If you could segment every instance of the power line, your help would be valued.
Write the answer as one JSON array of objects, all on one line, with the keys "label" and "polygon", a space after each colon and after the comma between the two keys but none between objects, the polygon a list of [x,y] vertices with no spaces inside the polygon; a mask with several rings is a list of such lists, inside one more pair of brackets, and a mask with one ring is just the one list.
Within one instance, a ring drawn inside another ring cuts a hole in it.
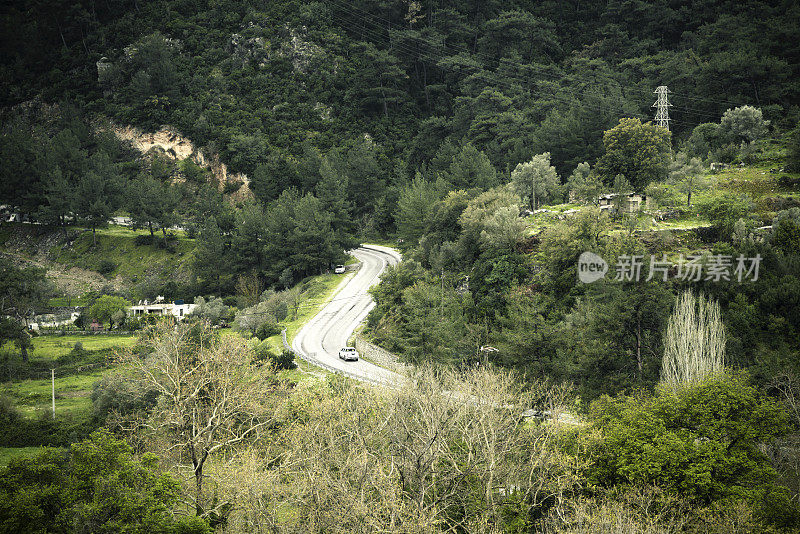
[{"label": "power line", "polygon": [[[560,81],[561,77],[545,72],[543,67],[532,64],[522,64],[513,61],[507,58],[495,58],[476,50],[474,51],[464,47],[456,47],[451,45],[447,45],[443,40],[439,43],[423,41],[421,37],[411,36],[407,37],[412,40],[418,40],[426,46],[437,47],[454,55],[465,53],[470,56],[482,59],[487,63],[491,63],[497,61],[499,68],[499,63],[505,62],[518,67],[523,67],[527,69],[536,70],[541,77],[551,79],[555,81]],[[378,30],[372,30],[372,35],[377,35],[383,39],[383,31],[391,32],[391,21],[380,17],[357,7],[347,4],[341,0],[330,0],[330,3],[335,4],[342,10],[347,12],[364,21],[375,26]],[[399,46],[403,50],[413,55],[417,55],[417,51],[411,48]],[[390,28],[385,28],[377,23],[386,23]],[[339,17],[339,20],[348,22],[350,20]],[[373,19],[377,22],[370,22],[367,17]],[[390,43],[394,45],[400,45],[403,43]],[[639,89],[633,86],[632,89]],[[335,18],[337,16],[332,13]]]},{"label": "power line", "polygon": [[[373,40],[382,42],[387,44],[391,47],[413,55],[419,55],[417,50],[410,49],[401,43],[393,43],[390,38],[362,26],[358,28],[363,33],[365,32],[370,35]],[[564,97],[557,94],[548,94],[543,97],[574,107],[576,106],[593,111],[603,111],[608,109],[604,106],[595,106],[584,103],[579,100],[575,102],[567,100]],[[510,78],[514,81],[519,82],[520,86],[513,85],[510,81],[497,78],[493,80],[494,86],[507,89],[514,93],[525,89],[524,82],[528,81],[521,78]],[[559,85],[558,90],[562,92],[570,92],[573,97],[577,98],[577,92],[569,88]],[[340,21],[352,28],[354,23],[348,19],[340,19]],[[500,61],[508,64],[513,67],[513,62],[507,61],[505,58]],[[592,96],[599,97],[605,96],[598,93],[588,93]],[[617,100],[618,104],[630,104],[630,102]],[[491,75],[496,76],[497,72],[487,71]],[[432,54],[427,55],[434,60],[437,58]],[[437,64],[437,67],[443,70],[447,68]],[[530,93],[536,94],[537,93],[528,87]],[[440,55],[438,59],[444,59]],[[618,84],[618,88],[623,88]]]},{"label": "power line", "polygon": [[[329,0],[330,3],[335,4],[343,10],[360,17],[365,21],[367,16],[380,22],[385,23],[390,27],[393,24],[387,19],[382,18],[369,12],[354,6],[347,4],[342,0]],[[472,51],[464,47],[458,48],[442,42],[440,46],[444,49],[460,53],[464,52],[470,55],[483,59],[488,62],[492,62],[496,59],[476,50]],[[672,94],[691,100],[737,106],[742,104],[731,101],[702,97],[693,96],[679,92]],[[635,86],[628,86],[628,90],[641,91],[643,98],[647,96],[648,89],[640,88]],[[525,65],[525,67],[540,71],[544,68],[536,65]],[[538,73],[543,77],[550,78],[556,80],[551,74],[544,72]],[[383,31],[383,27],[373,23]],[[507,60],[507,58],[501,58],[497,61]],[[392,30],[389,28],[385,28],[387,32]],[[411,37],[414,39],[422,39],[419,37]],[[620,82],[615,82],[621,87]],[[364,15],[356,13],[359,12]]]},{"label": "power line", "polygon": [[743,105],[741,102],[735,102],[728,100],[719,100],[706,97],[698,97],[683,93],[672,93],[675,95],[690,100],[705,102],[720,104],[733,106],[737,107]]},{"label": "power line", "polygon": [[671,105],[668,100],[669,89],[665,86],[660,86],[653,92],[658,95],[657,101],[651,107],[657,107],[657,111],[654,119],[658,125],[669,130],[669,108]]}]

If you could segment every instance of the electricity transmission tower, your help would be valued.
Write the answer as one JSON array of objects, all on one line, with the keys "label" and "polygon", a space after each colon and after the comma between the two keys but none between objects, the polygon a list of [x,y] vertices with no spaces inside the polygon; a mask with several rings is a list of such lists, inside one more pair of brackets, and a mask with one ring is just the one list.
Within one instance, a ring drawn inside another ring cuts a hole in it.
[{"label": "electricity transmission tower", "polygon": [[670,92],[666,86],[658,86],[654,92],[657,96],[657,101],[651,106],[657,108],[656,114],[654,119],[657,124],[669,130],[669,121],[670,121],[668,109],[671,105],[668,100],[668,95]]}]

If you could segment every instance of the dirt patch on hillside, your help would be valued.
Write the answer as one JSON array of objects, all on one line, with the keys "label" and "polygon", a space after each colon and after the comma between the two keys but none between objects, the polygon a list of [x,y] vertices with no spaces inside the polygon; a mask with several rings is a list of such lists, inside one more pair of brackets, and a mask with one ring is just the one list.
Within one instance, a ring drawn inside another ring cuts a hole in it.
[{"label": "dirt patch on hillside", "polygon": [[[48,263],[50,251],[55,247],[62,247],[66,245],[66,240],[63,234],[59,232],[44,230],[43,227],[31,225],[23,225],[13,228],[3,245],[4,252],[18,257],[20,261],[26,261],[33,264]],[[44,268],[45,265],[38,265]]]},{"label": "dirt patch on hillside", "polygon": [[59,291],[67,295],[78,296],[90,291],[99,291],[105,287],[110,286],[116,291],[122,290],[125,285],[121,277],[118,276],[111,280],[107,279],[98,273],[94,271],[73,267],[69,269],[65,269],[57,264],[52,264],[47,273],[48,278],[52,281]]},{"label": "dirt patch on hillside", "polygon": [[235,201],[243,201],[254,197],[249,187],[250,181],[245,173],[229,173],[226,165],[220,161],[219,154],[198,148],[188,139],[184,137],[171,126],[164,126],[156,132],[146,132],[131,126],[113,126],[109,129],[120,139],[130,142],[132,146],[143,154],[155,150],[176,161],[190,159],[200,166],[210,170],[217,188],[221,191],[225,191],[229,185],[234,186],[234,192],[226,195]]},{"label": "dirt patch on hillside", "polygon": [[53,284],[59,293],[72,296],[79,296],[89,291],[99,291],[105,287],[111,286],[115,291],[122,290],[125,286],[123,279],[118,276],[111,280],[107,279],[97,272],[76,267],[69,268],[41,257],[37,258],[30,258],[11,252],[0,252],[0,260],[7,262],[21,268],[32,266],[47,269],[46,276]]}]

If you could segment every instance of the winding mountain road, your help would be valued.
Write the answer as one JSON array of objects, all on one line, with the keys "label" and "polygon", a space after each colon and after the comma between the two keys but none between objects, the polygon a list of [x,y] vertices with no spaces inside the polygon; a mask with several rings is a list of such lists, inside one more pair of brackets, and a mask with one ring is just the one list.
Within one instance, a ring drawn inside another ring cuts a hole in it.
[{"label": "winding mountain road", "polygon": [[[379,282],[380,276],[387,266],[397,264],[401,259],[400,254],[393,249],[372,245],[365,245],[351,252],[361,263],[361,267],[353,278],[348,281],[316,315],[297,332],[292,343],[292,348],[297,355],[309,362],[333,372],[342,374],[358,380],[388,386],[398,385],[407,379],[404,376],[361,359],[356,362],[346,362],[338,358],[339,350],[344,347],[355,329],[366,317],[375,304],[367,290]],[[582,425],[577,417],[567,412],[559,412],[555,419],[560,422],[572,425]],[[538,417],[551,418],[551,412],[541,412],[524,407],[520,407],[522,417]],[[470,403],[479,399],[468,399]]]},{"label": "winding mountain road", "polygon": [[318,313],[296,333],[292,343],[292,349],[301,357],[309,362],[334,372],[340,373],[362,381],[388,385],[402,381],[401,375],[361,359],[356,362],[346,362],[338,358],[339,350],[344,347],[355,329],[366,317],[375,304],[367,290],[379,282],[380,274],[390,265],[396,265],[401,259],[400,254],[391,248],[374,245],[365,245],[351,252],[361,263],[361,267],[347,284],[338,291],[322,310]]}]

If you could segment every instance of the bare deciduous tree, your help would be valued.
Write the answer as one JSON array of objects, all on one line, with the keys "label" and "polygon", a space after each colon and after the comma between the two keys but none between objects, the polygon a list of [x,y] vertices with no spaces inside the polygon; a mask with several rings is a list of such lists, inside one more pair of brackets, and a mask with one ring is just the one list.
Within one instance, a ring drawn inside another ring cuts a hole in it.
[{"label": "bare deciduous tree", "polygon": [[136,378],[159,392],[158,403],[141,425],[153,444],[162,448],[162,455],[174,453],[179,466],[187,459],[191,462],[191,471],[194,482],[194,499],[198,516],[209,512],[204,494],[204,475],[206,466],[212,456],[248,439],[256,438],[262,429],[274,421],[276,412],[273,401],[278,395],[280,387],[271,368],[252,364],[253,353],[244,339],[232,336],[217,338],[207,325],[198,324],[191,326],[181,325],[171,328],[162,325],[146,333],[144,356],[132,351],[123,356],[124,363]]},{"label": "bare deciduous tree", "polygon": [[601,492],[595,497],[574,497],[568,501],[555,507],[544,521],[543,532],[550,534],[676,534],[684,531],[689,521],[687,514],[690,510],[688,504],[677,497],[667,493],[657,487],[638,487],[634,486],[621,491]]},{"label": "bare deciduous tree", "polygon": [[[765,452],[780,475],[782,483],[792,490],[794,500],[800,498],[800,458],[795,452],[800,449],[800,435],[793,433],[776,440],[771,443],[761,444],[762,451]],[[800,426],[800,377],[790,371],[785,371],[773,377],[769,385],[782,399],[788,413],[796,424]]]},{"label": "bare deciduous tree", "polygon": [[542,385],[523,391],[510,375],[475,369],[460,377],[450,371],[417,370],[404,386],[389,390],[375,390],[343,381],[335,383],[333,392],[310,391],[314,398],[303,403],[304,424],[293,429],[283,469],[293,485],[292,501],[299,511],[298,523],[308,532],[500,532],[509,516],[524,524],[530,520],[530,513],[546,501],[559,500],[565,491],[577,484],[577,460],[556,446],[563,435],[559,423],[528,423],[521,419],[521,411],[538,397],[549,407],[563,405],[563,391]]}]

